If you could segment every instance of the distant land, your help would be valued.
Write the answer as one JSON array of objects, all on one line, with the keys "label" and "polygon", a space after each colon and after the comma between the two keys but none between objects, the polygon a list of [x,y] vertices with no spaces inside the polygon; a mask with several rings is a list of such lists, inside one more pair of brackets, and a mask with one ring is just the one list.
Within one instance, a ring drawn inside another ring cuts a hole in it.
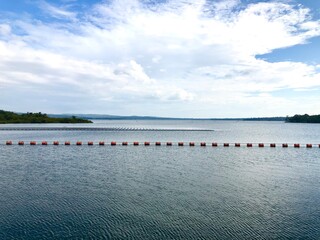
[{"label": "distant land", "polygon": [[215,120],[246,121],[285,121],[287,117],[270,117],[248,118],[175,118],[167,117],[145,116],[120,116],[116,115],[96,114],[47,114],[51,117],[69,117],[72,115],[81,118],[85,119],[98,120]]},{"label": "distant land", "polygon": [[306,114],[302,115],[295,115],[292,117],[288,117],[286,118],[286,122],[297,123],[320,123],[320,115],[311,115]]},{"label": "distant land", "polygon": [[213,120],[220,121],[218,120],[231,121],[279,121],[291,123],[320,123],[320,115],[308,115],[308,114],[283,117],[262,117],[240,118],[174,118],[168,117],[146,116],[124,116],[101,114],[47,114],[39,112],[40,113],[17,113],[1,110],[0,111],[0,123],[65,123],[93,123],[89,120]]},{"label": "distant land", "polygon": [[42,112],[36,113],[28,113],[20,114],[12,112],[1,110],[0,111],[0,124],[19,123],[92,123],[92,121],[86,119],[82,119],[75,116],[74,116],[59,118],[50,117],[46,114],[40,113]]}]

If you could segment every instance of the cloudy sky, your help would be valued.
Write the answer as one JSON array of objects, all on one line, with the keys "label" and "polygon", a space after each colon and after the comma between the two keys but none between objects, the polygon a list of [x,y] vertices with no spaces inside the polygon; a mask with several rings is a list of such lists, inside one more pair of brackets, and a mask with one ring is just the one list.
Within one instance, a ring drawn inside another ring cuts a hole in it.
[{"label": "cloudy sky", "polygon": [[0,0],[0,109],[22,112],[71,113],[95,113],[121,115],[140,115],[178,117],[246,117],[283,116],[297,114],[320,114],[320,0],[290,0],[276,1],[242,0],[111,0],[104,1],[91,0]]}]

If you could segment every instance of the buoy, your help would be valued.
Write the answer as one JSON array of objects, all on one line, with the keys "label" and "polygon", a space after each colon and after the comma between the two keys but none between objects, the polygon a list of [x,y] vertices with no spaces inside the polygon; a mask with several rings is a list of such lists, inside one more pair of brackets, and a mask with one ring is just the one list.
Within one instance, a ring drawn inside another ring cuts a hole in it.
[{"label": "buoy", "polygon": [[212,145],[212,147],[217,147],[219,145],[215,142],[213,142]]},{"label": "buoy", "polygon": [[20,141],[19,140],[18,145],[24,145],[24,141]]},{"label": "buoy", "polygon": [[[123,147],[124,146],[127,146],[128,144],[128,142],[122,142]],[[116,145],[115,143],[114,145]],[[111,143],[111,145],[112,145],[112,144]]]},{"label": "buoy", "polygon": [[70,141],[66,141],[65,144],[65,145],[69,146],[70,145]]},{"label": "buoy", "polygon": [[235,143],[235,147],[240,147],[240,143]]},{"label": "buoy", "polygon": [[150,142],[145,142],[144,144],[145,146],[149,146],[150,144]]},{"label": "buoy", "polygon": [[41,145],[42,144],[43,145],[47,145],[48,144],[47,141],[42,141]]},{"label": "buoy", "polygon": [[166,146],[167,145],[168,146],[172,146],[172,142],[167,142]]},{"label": "buoy", "polygon": [[134,146],[138,146],[139,144],[139,142],[134,142],[133,144]]},{"label": "buoy", "polygon": [[184,143],[182,142],[178,142],[178,146],[184,146]]},{"label": "buoy", "polygon": [[247,143],[247,147],[252,147],[254,145],[251,143]]},{"label": "buoy", "polygon": [[225,147],[229,147],[229,143],[224,143],[223,146]]},{"label": "buoy", "polygon": [[83,144],[82,143],[81,141],[77,141],[76,144],[77,145],[79,146]]},{"label": "buoy", "polygon": [[155,145],[157,146],[161,146],[161,142],[156,142]]},{"label": "buoy", "polygon": [[206,143],[205,142],[201,142],[200,145],[200,146],[205,147],[206,145]]},{"label": "buoy", "polygon": [[31,141],[30,144],[31,145],[36,145],[36,142],[35,141]]},{"label": "buoy", "polygon": [[88,143],[89,146],[93,145],[93,143],[94,142],[90,141]]},{"label": "buoy", "polygon": [[263,143],[259,143],[258,146],[260,147],[264,147],[264,144]]},{"label": "buoy", "polygon": [[58,141],[54,141],[53,144],[54,145],[59,145],[59,142]]},{"label": "buoy", "polygon": [[195,146],[195,143],[194,142],[190,142],[189,145],[190,146]]},{"label": "buoy", "polygon": [[113,140],[111,143],[111,146],[115,146],[116,144],[115,140],[114,142]]},{"label": "buoy", "polygon": [[294,148],[299,148],[300,146],[300,144],[296,143],[295,145],[294,143]]},{"label": "buoy", "polygon": [[306,148],[312,148],[312,144],[306,144]]},{"label": "buoy", "polygon": [[288,144],[287,143],[283,143],[282,146],[283,148],[287,148],[288,146]]},{"label": "buoy", "polygon": [[12,145],[12,141],[6,141],[6,145]]},{"label": "buoy", "polygon": [[271,143],[270,146],[271,147],[273,148],[277,146],[276,145],[275,143]]},{"label": "buoy", "polygon": [[100,141],[99,144],[101,146],[105,145],[104,141]]}]

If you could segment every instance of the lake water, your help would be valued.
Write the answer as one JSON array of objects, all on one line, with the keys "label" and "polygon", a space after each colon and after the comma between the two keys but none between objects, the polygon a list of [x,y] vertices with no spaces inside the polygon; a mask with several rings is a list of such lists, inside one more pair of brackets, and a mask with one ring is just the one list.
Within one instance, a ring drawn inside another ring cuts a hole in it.
[{"label": "lake water", "polygon": [[[207,239],[320,239],[320,147],[320,124],[296,124],[277,122],[207,121],[97,121],[90,127],[115,127],[160,129],[152,131],[0,131],[0,239]],[[109,146],[98,146],[97,141],[116,142],[128,141],[173,142],[174,146],[131,146]],[[178,147],[174,144],[180,141],[187,143],[191,141],[196,142],[196,147]],[[278,143],[276,148],[265,147],[260,149],[255,144],[260,142],[265,143]],[[50,145],[45,146],[27,144],[31,140],[38,141],[46,140]],[[161,129],[186,129],[193,130],[210,129],[215,131],[162,131]],[[227,148],[220,145],[215,148],[208,145],[212,142],[233,144]],[[208,142],[207,148],[198,146],[199,142]],[[234,142],[244,143],[239,149],[233,146]],[[253,142],[255,147],[248,148],[244,145],[248,142]],[[83,141],[84,146],[74,146],[75,141]],[[300,143],[302,148],[292,148],[292,143]],[[62,145],[64,141],[72,141],[71,147]],[[14,144],[10,146],[5,145],[5,140],[12,140]],[[54,140],[62,142],[60,146],[51,145]],[[21,146],[16,145],[19,140],[25,141],[26,145]],[[306,143],[314,144],[312,149],[304,147]],[[288,143],[290,148],[282,148],[281,143]],[[94,141],[95,145],[87,146],[86,141]],[[1,127],[10,127],[18,125],[3,125]],[[62,127],[67,125],[48,125]]]}]

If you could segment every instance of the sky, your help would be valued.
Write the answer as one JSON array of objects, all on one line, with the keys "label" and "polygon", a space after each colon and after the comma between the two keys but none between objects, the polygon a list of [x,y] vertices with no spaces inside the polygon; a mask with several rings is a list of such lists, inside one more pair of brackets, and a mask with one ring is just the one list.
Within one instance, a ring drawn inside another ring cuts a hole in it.
[{"label": "sky", "polygon": [[0,109],[18,112],[72,113],[203,118],[291,116],[295,114],[320,114],[320,0],[280,0],[276,1],[242,0],[109,0],[102,1],[94,0],[0,0]]}]

